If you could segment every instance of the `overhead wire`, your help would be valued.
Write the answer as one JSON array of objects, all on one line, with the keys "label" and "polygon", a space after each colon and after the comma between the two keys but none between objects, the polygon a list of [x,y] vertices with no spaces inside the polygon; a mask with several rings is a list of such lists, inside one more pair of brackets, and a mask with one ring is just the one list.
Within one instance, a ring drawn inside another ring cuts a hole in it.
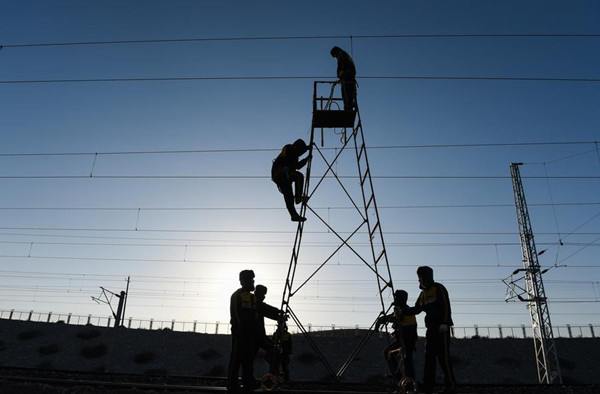
[{"label": "overhead wire", "polygon": [[134,40],[130,39],[116,40],[78,41],[56,42],[24,43],[10,43],[1,45],[0,48],[29,48],[44,47],[77,46],[115,45],[130,44],[153,44],[176,43],[207,42],[232,41],[270,41],[293,40],[310,40],[359,39],[435,39],[439,38],[448,39],[496,38],[599,38],[600,34],[396,34],[392,35],[310,35],[288,36],[260,36],[238,37],[195,37],[163,39],[148,39]]},{"label": "overhead wire", "polygon": [[[0,157],[53,156],[81,156],[110,155],[141,155],[186,154],[209,153],[250,153],[279,152],[282,148],[242,148],[238,149],[212,149],[180,150],[157,150],[119,151],[77,152],[30,152],[0,153]],[[597,141],[533,141],[531,142],[502,142],[480,143],[440,144],[417,144],[395,145],[379,145],[369,146],[369,150],[388,149],[429,149],[452,148],[471,148],[494,147],[536,146],[587,145],[595,145],[597,148]],[[334,147],[323,147],[319,150],[334,150],[339,149]]]},{"label": "overhead wire", "polygon": [[[239,206],[203,207],[103,207],[97,207],[83,206],[79,207],[69,206],[49,206],[45,207],[41,206],[0,206],[0,210],[5,210],[46,211],[130,211],[134,212],[139,211],[219,211],[224,210],[228,211],[243,210],[251,211],[256,210],[285,210],[285,207],[243,207]],[[477,208],[514,208],[514,204],[499,204],[457,204],[403,205],[387,205],[378,206],[378,209],[432,209]],[[562,206],[595,206],[600,205],[600,202],[566,202],[558,203],[554,202],[552,203],[532,203],[527,206],[543,207]],[[322,206],[311,207],[316,210],[351,210],[356,209],[352,206],[334,206],[330,207]]]},{"label": "overhead wire", "polygon": [[[152,175],[121,175],[114,174],[110,175],[5,175],[0,175],[0,179],[71,179],[75,180],[80,179],[85,179],[89,180],[94,179],[192,179],[215,180],[219,179],[224,180],[238,180],[271,179],[270,175],[173,175],[160,175],[156,174]],[[426,179],[457,179],[462,180],[466,179],[479,180],[502,180],[511,179],[510,175],[371,175],[371,179],[413,179],[417,180]],[[523,179],[542,179],[575,180],[600,179],[600,175],[558,175],[546,177],[542,176],[531,175],[520,177]],[[359,179],[360,175],[338,175],[334,176],[326,176],[323,178],[355,179]]]},{"label": "overhead wire", "polygon": [[[204,76],[206,77],[197,76],[195,77],[142,77],[134,78],[130,77],[114,78],[83,78],[33,79],[11,80],[0,80],[0,84],[5,85],[40,84],[56,84],[67,83],[71,84],[80,83],[127,83],[131,82],[135,83],[148,82],[189,82],[212,81],[281,81],[304,80],[329,80],[332,76],[219,76]],[[365,76],[357,77],[358,80],[415,80],[422,81],[426,80],[433,81],[477,81],[500,82],[546,82],[569,83],[596,83],[600,82],[600,78],[575,78],[529,77],[503,76],[496,77],[492,76],[410,76]]]}]

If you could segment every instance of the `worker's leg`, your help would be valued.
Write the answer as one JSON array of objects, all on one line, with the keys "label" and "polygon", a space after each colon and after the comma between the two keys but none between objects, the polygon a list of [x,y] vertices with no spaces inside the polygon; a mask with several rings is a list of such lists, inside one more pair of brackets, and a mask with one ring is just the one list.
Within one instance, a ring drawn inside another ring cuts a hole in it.
[{"label": "worker's leg", "polygon": [[456,382],[453,371],[450,359],[449,350],[450,335],[449,331],[444,333],[438,333],[439,339],[437,351],[437,357],[444,374],[445,392],[452,393],[456,391]]},{"label": "worker's leg", "polygon": [[303,192],[304,186],[304,177],[302,173],[298,171],[294,172],[295,194],[295,203],[299,205],[302,201]]},{"label": "worker's leg", "polygon": [[353,80],[346,80],[342,82],[342,96],[344,104],[344,110],[349,111],[354,110],[355,99],[356,95],[356,82]]},{"label": "worker's leg", "polygon": [[432,393],[435,381],[436,369],[436,354],[438,337],[438,327],[431,328],[427,328],[426,335],[425,365],[424,369],[423,382],[423,392],[428,393]]},{"label": "worker's leg", "polygon": [[227,387],[228,391],[235,392],[238,388],[238,379],[239,369],[241,365],[241,361],[242,355],[241,353],[239,337],[236,335],[232,335],[232,346],[230,358],[228,374]]},{"label": "worker's leg", "polygon": [[242,351],[242,358],[241,362],[242,366],[242,383],[245,390],[254,390],[256,387],[256,380],[253,371],[254,361],[257,351],[257,344],[252,336],[245,336],[241,345]]},{"label": "worker's leg", "polygon": [[384,355],[388,364],[390,371],[395,378],[397,377],[398,364],[397,357],[394,351],[398,349],[398,345],[399,346],[397,342],[393,342],[393,343],[387,346],[384,350]]},{"label": "worker's leg", "polygon": [[289,176],[289,171],[286,169],[279,171],[273,176],[273,180],[278,187],[279,191],[283,194],[286,207],[293,221],[302,221],[303,218],[298,214],[295,208],[294,202],[294,198],[291,184],[292,180]]}]

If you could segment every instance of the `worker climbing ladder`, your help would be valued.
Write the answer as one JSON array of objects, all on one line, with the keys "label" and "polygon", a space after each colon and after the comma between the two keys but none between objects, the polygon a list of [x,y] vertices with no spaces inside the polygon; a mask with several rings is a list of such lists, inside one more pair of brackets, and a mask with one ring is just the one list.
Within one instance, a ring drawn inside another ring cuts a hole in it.
[{"label": "worker climbing ladder", "polygon": [[[377,318],[358,344],[350,353],[337,372],[332,367],[325,354],[322,353],[309,331],[293,308],[294,298],[327,264],[334,265],[333,259],[343,252],[371,272],[377,285],[377,299],[380,306],[379,316],[387,312],[386,305],[392,297],[394,291],[371,174],[358,104],[355,111],[340,110],[342,98],[333,97],[339,82],[315,81],[314,85],[313,104],[313,114],[304,194],[300,215],[307,217],[307,221],[298,223],[282,299],[281,309],[294,321],[330,374],[337,379],[341,377],[372,335]],[[322,261],[313,272],[307,271],[301,260],[302,243],[306,225],[313,229],[320,225],[324,226],[324,232],[335,240],[336,246],[330,254],[325,254]],[[343,221],[348,227],[342,229],[313,204],[321,192],[325,194],[326,185],[331,187],[327,190],[330,204],[339,203],[343,199],[350,202],[353,215],[344,215]],[[324,130],[337,129],[344,130],[339,134],[341,147],[323,148]],[[350,171],[349,161],[355,161],[357,175],[341,175],[339,169],[344,172]],[[317,130],[321,130],[321,148],[315,139]],[[347,163],[343,163],[341,158],[345,151],[351,157]],[[299,280],[299,267],[303,267],[303,280]],[[356,241],[362,242],[356,247]],[[330,196],[335,196],[332,202]],[[379,311],[373,310],[374,315]]]}]

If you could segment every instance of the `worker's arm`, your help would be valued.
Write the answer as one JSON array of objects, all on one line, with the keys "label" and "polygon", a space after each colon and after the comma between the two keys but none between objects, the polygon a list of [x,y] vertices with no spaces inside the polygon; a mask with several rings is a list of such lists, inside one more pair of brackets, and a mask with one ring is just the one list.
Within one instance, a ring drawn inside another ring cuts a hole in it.
[{"label": "worker's arm", "polygon": [[414,307],[408,307],[408,305],[402,307],[402,313],[405,315],[415,315],[419,314],[425,310],[424,306],[420,304],[420,302],[418,298],[417,300]]},{"label": "worker's arm", "polygon": [[260,306],[260,311],[259,311],[263,316],[272,320],[278,320],[279,317],[281,313],[281,311],[277,308],[263,302]]}]

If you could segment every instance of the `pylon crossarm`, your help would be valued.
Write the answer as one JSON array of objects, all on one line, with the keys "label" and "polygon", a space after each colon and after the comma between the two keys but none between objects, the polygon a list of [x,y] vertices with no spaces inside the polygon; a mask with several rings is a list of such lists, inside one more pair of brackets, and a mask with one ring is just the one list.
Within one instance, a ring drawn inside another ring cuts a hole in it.
[{"label": "pylon crossarm", "polygon": [[[308,207],[311,211],[316,216],[324,223],[326,227],[328,227],[333,234],[338,237],[343,244],[347,247],[370,269],[375,273],[377,277],[387,283],[387,280],[380,275],[377,270],[373,268],[369,262],[368,262],[351,246],[322,218],[315,212],[312,208]],[[353,235],[367,222],[365,221],[354,231],[348,239]]]},{"label": "pylon crossarm", "polygon": [[346,239],[347,240],[343,240],[343,243],[338,246],[335,251],[331,253],[329,257],[306,279],[301,285],[297,287],[295,291],[290,293],[290,297],[291,297],[299,291],[303,286],[307,284],[308,281],[314,277],[319,270],[325,266],[325,264],[329,262],[341,248],[345,245],[347,241],[355,235],[362,226],[361,224],[360,226],[353,231]]},{"label": "pylon crossarm", "polygon": [[375,332],[374,327],[376,325],[377,321],[381,315],[380,313],[375,320],[371,325],[367,332],[363,336],[360,341],[350,354],[344,363],[340,368],[336,375],[337,378],[339,378],[344,374],[351,364],[357,357],[368,342]]},{"label": "pylon crossarm", "polygon": [[332,376],[336,376],[336,373],[327,361],[325,357],[320,350],[318,346],[308,332],[304,327],[299,319],[292,309],[288,306],[288,312],[298,327],[309,344],[318,356],[325,367]]}]

